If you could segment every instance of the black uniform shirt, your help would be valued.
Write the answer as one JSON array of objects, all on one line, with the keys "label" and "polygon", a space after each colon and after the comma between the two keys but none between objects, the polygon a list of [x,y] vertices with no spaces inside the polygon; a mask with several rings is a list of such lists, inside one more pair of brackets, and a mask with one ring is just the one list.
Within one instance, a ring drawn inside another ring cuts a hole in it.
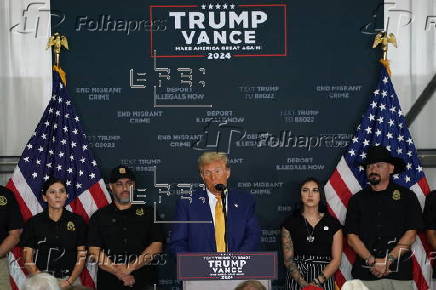
[{"label": "black uniform shirt", "polygon": [[142,205],[133,205],[129,208],[124,210],[119,210],[114,203],[112,203],[94,213],[90,220],[88,236],[88,246],[93,247],[98,247],[102,248],[111,260],[116,263],[126,263],[126,257],[130,255],[130,259],[134,259],[136,255],[140,254],[153,242],[164,242],[164,236],[160,224],[154,222],[153,209]]},{"label": "black uniform shirt", "polygon": [[[162,229],[159,223],[154,223],[153,209],[142,205],[133,205],[129,208],[124,210],[119,210],[114,203],[112,203],[94,213],[90,220],[88,238],[88,247],[100,247],[111,260],[112,262],[125,264],[133,261],[153,242],[164,242],[164,236]],[[144,289],[147,285],[151,286],[156,275],[154,266],[146,265],[131,273],[135,278],[135,283],[133,287],[125,287],[121,281],[113,275],[98,267],[97,279],[98,289],[109,290],[132,289]]]},{"label": "black uniform shirt", "polygon": [[[380,191],[373,191],[369,186],[357,193],[350,199],[347,212],[345,227],[347,234],[357,234],[368,250],[377,258],[385,258],[388,253],[396,246],[399,240],[407,230],[420,230],[423,225],[421,208],[416,196],[411,190],[393,183],[390,183],[386,190]],[[384,278],[399,280],[412,280],[411,253],[402,255],[399,265],[394,262],[391,266],[392,273]],[[352,274],[354,278],[365,280],[377,280],[378,278],[371,274],[368,268],[363,267],[364,261],[359,256],[353,266]]]},{"label": "black uniform shirt", "polygon": [[[331,257],[331,249],[333,241],[333,237],[338,230],[341,229],[340,223],[334,218],[327,214],[324,214],[324,217],[320,219],[317,225],[313,228],[310,224],[305,222],[305,218],[300,214],[296,215],[290,215],[283,224],[283,227],[289,231],[294,247],[295,255],[313,255],[318,256]],[[314,238],[313,242],[309,242],[306,238],[312,234]]]},{"label": "black uniform shirt", "polygon": [[12,192],[8,189],[0,185],[0,243],[2,243],[5,238],[9,235],[9,231],[12,230],[20,229],[23,227],[23,223],[19,208],[17,203],[14,197]]},{"label": "black uniform shirt", "polygon": [[77,247],[86,246],[86,225],[81,217],[64,209],[60,219],[56,222],[50,219],[47,208],[43,212],[36,215],[29,220],[26,224],[23,232],[21,244],[24,247],[29,247],[34,249],[34,260],[39,270],[50,273],[59,279],[70,275],[77,261]]},{"label": "black uniform shirt", "polygon": [[[436,191],[433,191],[428,194],[426,198],[423,216],[425,228],[427,230],[436,230]],[[436,264],[433,260],[432,262],[433,266],[433,279],[436,279]]]}]

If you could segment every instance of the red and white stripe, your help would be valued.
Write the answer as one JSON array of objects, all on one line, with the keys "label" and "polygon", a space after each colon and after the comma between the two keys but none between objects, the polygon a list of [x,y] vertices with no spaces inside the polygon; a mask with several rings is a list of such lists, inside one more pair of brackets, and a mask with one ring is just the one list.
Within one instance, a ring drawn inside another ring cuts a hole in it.
[{"label": "red and white stripe", "polygon": [[346,213],[348,205],[349,200],[353,194],[357,192],[362,189],[359,183],[348,166],[344,158],[342,156],[337,166],[332,175],[327,183],[324,188],[327,201],[329,206],[338,220],[343,224],[345,223]]},{"label": "red and white stripe", "polygon": [[[324,188],[330,212],[344,225],[349,200],[353,195],[362,189],[360,185],[342,156],[337,166]],[[426,245],[426,241],[418,235],[415,243],[412,245],[413,277],[416,289],[423,290],[428,290],[431,286],[431,266],[429,262],[429,249]],[[338,286],[342,286],[345,280],[351,279],[351,270],[355,255],[345,242],[341,265],[336,274],[336,279]],[[423,209],[425,201],[425,197],[430,191],[426,179],[423,178],[410,188],[416,195]]]},{"label": "red and white stripe", "polygon": [[23,216],[24,220],[26,220],[33,216],[42,211],[42,208],[37,198],[28,185],[18,165],[15,169],[13,174],[7,185],[8,188],[14,192],[14,195],[20,207],[21,212]]},{"label": "red and white stripe", "polygon": [[[112,201],[106,187],[105,182],[101,179],[65,207],[72,212],[82,216],[86,222],[97,209],[103,207]],[[17,166],[6,187],[13,191],[15,197],[19,205],[21,213],[25,221],[43,210],[36,197],[27,183],[18,166]],[[12,288],[18,290],[20,289],[24,282],[27,274],[24,268],[23,261],[20,248],[16,247],[8,256],[10,264],[10,273],[12,280]],[[96,276],[96,269],[94,265],[87,265],[80,277],[83,285],[89,287],[95,288]]]}]

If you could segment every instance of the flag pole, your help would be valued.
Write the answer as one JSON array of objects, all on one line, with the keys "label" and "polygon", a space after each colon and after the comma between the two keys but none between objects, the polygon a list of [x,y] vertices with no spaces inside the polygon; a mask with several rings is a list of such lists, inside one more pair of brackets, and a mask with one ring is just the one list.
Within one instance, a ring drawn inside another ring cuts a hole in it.
[{"label": "flag pole", "polygon": [[48,49],[52,46],[52,51],[54,55],[54,63],[53,70],[57,71],[59,74],[64,85],[66,85],[66,76],[65,72],[61,69],[60,64],[60,56],[62,47],[63,47],[68,50],[69,50],[68,41],[66,36],[60,34],[60,33],[56,32],[49,38],[46,49]]},{"label": "flag pole", "polygon": [[380,45],[381,50],[382,48],[383,54],[383,58],[379,61],[386,67],[387,73],[388,71],[389,76],[391,76],[391,72],[389,64],[389,61],[387,57],[388,49],[389,44],[392,44],[395,48],[399,47],[397,45],[397,41],[395,36],[393,33],[387,34],[387,31],[382,31],[376,34],[372,47],[373,48],[375,48]]}]

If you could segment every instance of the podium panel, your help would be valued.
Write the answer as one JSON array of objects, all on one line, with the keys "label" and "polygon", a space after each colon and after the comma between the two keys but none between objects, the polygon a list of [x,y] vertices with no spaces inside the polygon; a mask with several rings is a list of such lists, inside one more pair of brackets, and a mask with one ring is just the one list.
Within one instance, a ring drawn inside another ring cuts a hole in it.
[{"label": "podium panel", "polygon": [[[230,280],[228,281],[216,280],[214,281],[184,281],[183,284],[183,289],[186,290],[203,290],[207,289],[220,290],[232,290],[236,288],[239,284],[243,282],[243,280]],[[270,280],[256,280],[259,281],[268,290],[272,290],[272,284]]]},{"label": "podium panel", "polygon": [[184,281],[183,288],[187,290],[204,289],[217,289],[229,290],[233,289],[245,280],[256,280],[262,283],[267,289],[271,289],[271,280],[277,279],[278,265],[276,252],[256,252],[246,253],[227,252],[223,253],[181,253],[177,254],[177,278]]}]

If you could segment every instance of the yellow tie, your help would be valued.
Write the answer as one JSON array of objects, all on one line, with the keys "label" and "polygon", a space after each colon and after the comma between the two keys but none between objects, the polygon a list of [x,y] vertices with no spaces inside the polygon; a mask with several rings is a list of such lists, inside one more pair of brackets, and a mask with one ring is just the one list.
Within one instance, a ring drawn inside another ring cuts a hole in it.
[{"label": "yellow tie", "polygon": [[215,208],[215,237],[217,252],[225,252],[226,250],[224,238],[225,226],[224,216],[223,211],[223,207],[221,197],[216,197],[217,200]]}]

